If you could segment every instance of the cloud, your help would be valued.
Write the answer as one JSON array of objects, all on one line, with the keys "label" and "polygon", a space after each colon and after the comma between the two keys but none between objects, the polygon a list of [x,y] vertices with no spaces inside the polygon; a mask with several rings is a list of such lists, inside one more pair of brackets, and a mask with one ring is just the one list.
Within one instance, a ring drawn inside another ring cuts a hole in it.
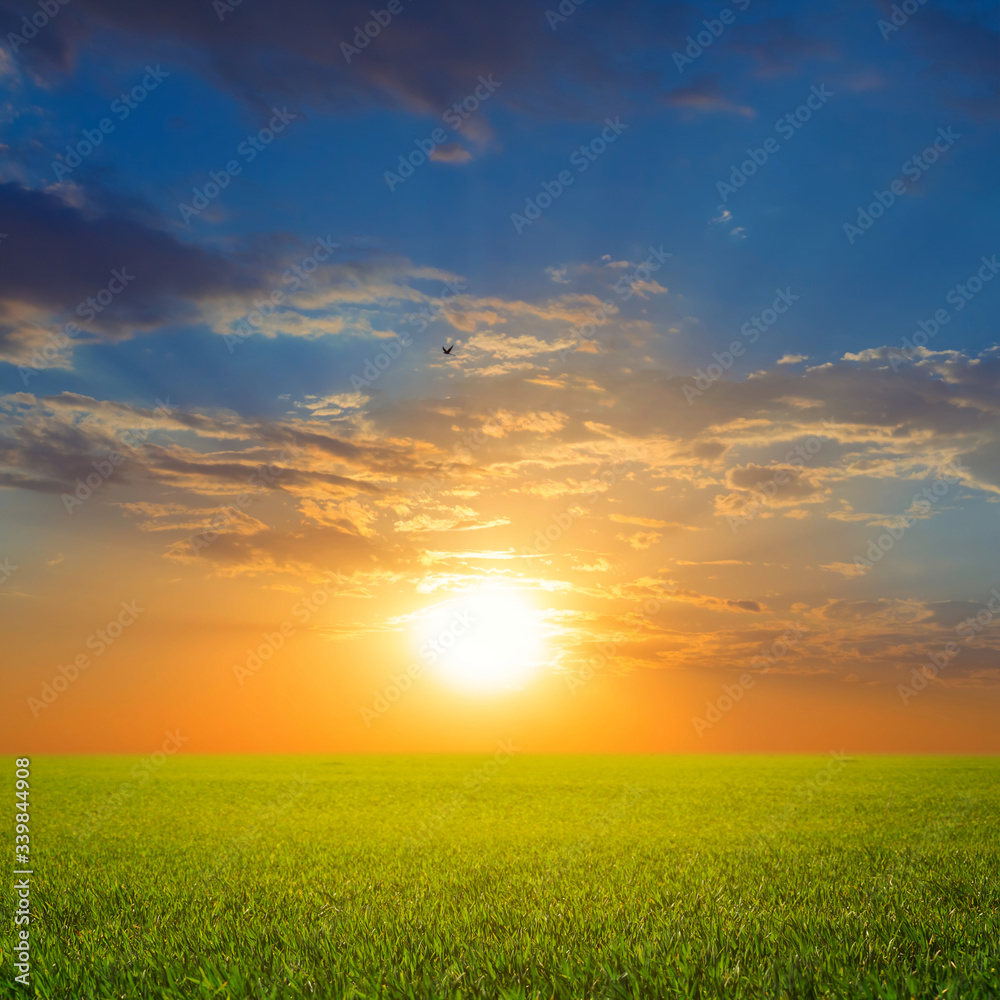
[{"label": "cloud", "polygon": [[667,106],[680,109],[689,113],[709,114],[716,113],[734,114],[742,117],[753,118],[757,114],[751,107],[738,104],[724,96],[718,79],[709,75],[687,86],[678,87],[668,91],[663,100]]},{"label": "cloud", "polygon": [[459,143],[445,143],[434,148],[431,152],[429,157],[431,161],[455,165],[464,165],[473,159],[471,152]]},{"label": "cloud", "polygon": [[[406,304],[408,308],[431,299],[411,282],[455,278],[435,269],[417,267],[398,256],[356,249],[354,258],[331,260],[316,271],[296,295],[283,279],[291,265],[302,259],[303,247],[286,245],[274,237],[226,253],[184,242],[145,219],[69,203],[55,193],[31,190],[14,183],[0,184],[0,212],[11,235],[0,274],[0,359],[40,369],[66,365],[63,354],[77,344],[94,339],[126,339],[139,332],[171,326],[205,323],[222,334],[243,330],[265,336],[288,335],[313,336],[344,331],[345,317],[332,314],[352,306]],[[264,317],[256,316],[254,302],[271,298],[280,291],[280,306]],[[53,326],[61,330],[68,321],[75,325],[60,342],[54,341]]]},{"label": "cloud", "polygon": [[933,82],[936,90],[947,107],[952,107],[980,120],[997,120],[1000,79],[997,75],[997,24],[986,7],[977,10],[975,5],[959,5],[957,11],[928,6],[906,22],[905,29],[891,34],[892,41],[899,39],[899,45],[911,47],[926,64],[924,72]]},{"label": "cloud", "polygon": [[617,538],[624,541],[633,548],[639,550],[644,550],[649,548],[661,540],[662,534],[652,531],[640,531],[629,536],[623,535],[618,535]]},{"label": "cloud", "polygon": [[[927,610],[931,621],[946,628],[953,629],[957,626],[980,614],[984,614],[984,619],[988,625],[995,619],[995,613],[989,611],[986,599],[982,602],[961,601],[951,600],[952,601],[934,602],[927,605]],[[998,598],[995,587],[989,600],[994,601]]]},{"label": "cloud", "polygon": [[693,604],[712,611],[736,611],[754,613],[762,613],[765,609],[764,605],[757,601],[745,599],[729,599],[700,593],[688,588],[677,587],[670,591],[670,599],[678,601]]},{"label": "cloud", "polygon": [[394,530],[403,534],[420,533],[482,530],[510,524],[509,518],[503,516],[484,518],[471,508],[459,505],[449,508],[444,505],[436,505],[436,513],[421,513],[410,519],[396,521],[393,526]]},{"label": "cloud", "polygon": [[[67,203],[55,195],[8,183],[0,185],[0,214],[12,237],[0,276],[0,357],[23,357],[25,344],[15,336],[23,323],[55,316],[75,323],[93,335],[127,336],[136,328],[148,329],[164,323],[182,321],[196,315],[190,302],[222,295],[250,295],[263,286],[266,269],[264,260],[250,257],[237,261],[219,253],[182,242],[166,232],[121,215],[93,213]],[[42,338],[39,332],[28,341],[37,347]]]},{"label": "cloud", "polygon": [[[407,5],[385,25],[364,31],[371,18],[371,3],[354,0],[330,5],[320,0],[300,0],[291,16],[280,0],[257,0],[253,6],[234,7],[221,24],[215,13],[195,4],[166,4],[144,12],[113,0],[74,0],[21,55],[35,74],[47,77],[71,71],[83,46],[98,53],[127,47],[139,61],[156,57],[166,43],[173,56],[261,111],[275,102],[291,101],[324,110],[349,111],[380,106],[440,117],[455,101],[473,93],[480,75],[490,74],[501,84],[490,100],[530,114],[586,117],[620,112],[655,90],[655,82],[639,69],[649,55],[681,44],[688,29],[688,11],[681,6],[644,3],[630,17],[617,10],[589,10],[574,22],[572,32],[550,32],[538,5],[528,0],[509,0],[499,18],[494,10],[471,8],[461,0],[446,0],[430,5]],[[0,23],[3,33],[15,29],[30,4],[13,0]],[[578,44],[580,32],[595,44]],[[479,110],[476,120],[481,129],[484,110]]]},{"label": "cloud", "polygon": [[706,560],[694,561],[690,560],[678,559],[674,561],[677,566],[733,566],[752,565],[749,561],[745,560],[728,559]]},{"label": "cloud", "polygon": [[823,617],[838,621],[872,620],[914,622],[923,615],[922,608],[911,602],[883,598],[876,600],[860,601],[834,600],[818,610]]},{"label": "cloud", "polygon": [[[5,432],[0,436],[0,485],[47,493],[73,493],[79,480],[95,474],[95,462],[106,466],[109,455],[121,455],[112,475],[104,476],[101,488],[114,491],[126,485],[160,483],[203,496],[236,495],[266,487],[293,495],[308,495],[317,490],[340,496],[380,494],[380,483],[401,474],[418,475],[427,468],[412,456],[410,445],[344,440],[300,421],[274,422],[246,422],[228,413],[208,414],[171,409],[150,410],[68,393],[40,400],[24,392],[0,398],[0,414]],[[173,435],[191,432],[204,443],[196,450],[174,442]]]},{"label": "cloud", "polygon": [[[900,514],[920,485],[958,456],[978,454],[982,474],[966,476],[960,491],[989,495],[988,448],[998,440],[997,365],[988,355],[927,359],[891,373],[878,358],[803,370],[778,365],[745,382],[721,382],[691,407],[680,390],[685,380],[664,370],[630,370],[628,360],[611,355],[599,366],[575,355],[550,370],[544,360],[532,366],[542,377],[500,376],[477,389],[420,395],[335,391],[288,400],[291,416],[271,421],[224,410],[155,409],[71,393],[41,398],[22,392],[1,398],[0,482],[49,495],[52,504],[110,448],[118,447],[128,459],[102,488],[98,501],[122,503],[136,537],[191,573],[250,575],[316,574],[331,564],[421,592],[471,585],[485,574],[516,574],[518,566],[538,566],[537,588],[586,601],[618,600],[632,605],[676,587],[661,566],[668,531],[672,571],[726,583],[721,595],[677,587],[665,603],[657,639],[637,638],[628,662],[650,666],[739,663],[757,655],[762,636],[703,635],[708,616],[760,619],[781,635],[780,617],[808,616],[816,634],[787,665],[791,671],[852,670],[865,676],[919,659],[918,643],[941,640],[934,616],[959,612],[908,603],[897,589],[907,560],[893,554],[878,565],[876,596],[852,561],[877,521]],[[716,496],[756,497],[760,484],[772,483],[782,511],[794,512],[809,504],[810,523],[760,516],[733,536],[711,523]],[[566,535],[528,564],[519,556],[558,514]],[[195,550],[191,543],[219,511],[235,508],[209,546]],[[265,502],[247,484],[261,467],[273,470]],[[794,610],[805,587],[830,596],[818,608]],[[989,663],[971,653],[956,678],[989,669]],[[138,441],[120,445],[126,429],[142,431]],[[898,510],[886,499],[890,488],[900,497]],[[253,497],[244,508],[235,503],[242,491]],[[428,572],[437,564],[455,567],[456,572]],[[645,582],[630,582],[633,563]],[[483,539],[470,549],[457,539]],[[816,437],[820,449],[802,447]]]},{"label": "cloud", "polygon": [[795,74],[803,71],[807,63],[819,60],[835,60],[841,55],[836,45],[826,38],[805,36],[790,17],[773,17],[752,23],[742,25],[739,32],[734,32],[730,44],[733,51],[749,57],[755,62],[755,71],[758,76],[767,77]]},{"label": "cloud", "polygon": [[840,562],[832,562],[832,563],[821,565],[821,569],[848,577],[863,576],[869,569],[862,564]]},{"label": "cloud", "polygon": [[785,466],[760,466],[751,463],[745,466],[738,466],[728,470],[728,484],[734,489],[763,491],[777,498],[795,497],[799,498],[813,496],[823,490],[807,478],[797,469]]},{"label": "cloud", "polygon": [[289,574],[310,580],[322,579],[332,565],[346,573],[396,568],[408,562],[401,547],[381,549],[359,535],[328,526],[292,531],[282,531],[266,527],[253,531],[224,530],[211,538],[206,544],[194,544],[190,537],[171,543],[166,552],[167,558],[177,562],[207,564],[213,575],[226,577]]},{"label": "cloud", "polygon": [[618,523],[632,524],[654,528],[679,528],[683,530],[697,530],[696,528],[675,522],[671,522],[650,518],[614,514],[610,514],[608,520]]}]

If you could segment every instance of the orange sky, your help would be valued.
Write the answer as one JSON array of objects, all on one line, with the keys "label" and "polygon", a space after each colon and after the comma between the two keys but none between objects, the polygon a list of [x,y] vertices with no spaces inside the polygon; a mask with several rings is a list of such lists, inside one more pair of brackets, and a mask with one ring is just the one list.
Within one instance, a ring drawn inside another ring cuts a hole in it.
[{"label": "orange sky", "polygon": [[[172,731],[185,736],[184,752],[481,751],[508,737],[529,752],[907,751],[997,752],[997,689],[970,682],[968,670],[946,677],[990,637],[987,625],[933,681],[903,702],[898,685],[910,682],[915,654],[943,646],[956,628],[943,628],[917,602],[882,599],[863,606],[828,594],[806,600],[819,574],[777,567],[689,565],[700,546],[735,555],[731,534],[678,531],[671,567],[641,575],[628,561],[650,564],[649,552],[616,540],[620,522],[583,514],[542,558],[503,560],[416,555],[406,572],[354,571],[324,586],[318,565],[254,572],[231,566],[214,576],[202,560],[165,559],[160,536],[106,520],[108,510],[95,505],[87,531],[82,519],[58,538],[45,539],[52,566],[18,568],[7,584],[20,610],[7,655],[19,667],[4,674],[5,752],[151,752]],[[418,611],[484,591],[486,607],[523,604],[509,627],[538,629],[537,663],[518,689],[467,690],[419,651],[429,634]],[[785,596],[768,579],[795,586],[794,610]],[[433,537],[434,551],[448,550],[449,533]],[[516,552],[514,527],[503,525],[510,554]],[[90,662],[75,675],[72,663],[81,654]],[[544,520],[525,513],[529,529]],[[462,551],[473,533],[458,533]]]}]

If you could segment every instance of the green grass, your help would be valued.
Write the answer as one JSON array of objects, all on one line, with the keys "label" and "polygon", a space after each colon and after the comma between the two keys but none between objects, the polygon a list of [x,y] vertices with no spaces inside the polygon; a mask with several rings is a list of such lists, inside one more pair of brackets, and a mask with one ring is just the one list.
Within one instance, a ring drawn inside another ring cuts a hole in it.
[{"label": "green grass", "polygon": [[[32,760],[33,992],[53,1000],[95,998],[598,998],[986,998],[1000,995],[1000,758],[856,758],[839,765],[821,757],[535,757],[518,754],[475,788],[475,774],[488,757],[172,757],[143,783],[129,777],[138,757],[39,757]],[[1,996],[32,995],[12,985],[8,921]],[[134,788],[117,806],[106,801],[125,781]],[[10,859],[12,822],[0,834]]]}]

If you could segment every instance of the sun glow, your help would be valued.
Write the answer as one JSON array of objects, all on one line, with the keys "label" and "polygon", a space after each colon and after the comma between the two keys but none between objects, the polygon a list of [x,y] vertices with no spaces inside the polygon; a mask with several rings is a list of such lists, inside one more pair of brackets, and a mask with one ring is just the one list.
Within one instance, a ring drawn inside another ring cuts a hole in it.
[{"label": "sun glow", "polygon": [[498,588],[484,590],[436,605],[419,615],[417,634],[421,659],[444,680],[460,688],[484,693],[522,687],[542,666],[545,649],[542,614],[519,595],[511,591]]}]

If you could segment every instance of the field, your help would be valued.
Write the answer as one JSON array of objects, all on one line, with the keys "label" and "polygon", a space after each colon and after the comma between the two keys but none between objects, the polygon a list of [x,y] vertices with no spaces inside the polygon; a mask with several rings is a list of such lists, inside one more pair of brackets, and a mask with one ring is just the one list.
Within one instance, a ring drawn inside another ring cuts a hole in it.
[{"label": "field", "polygon": [[[1,995],[76,1000],[87,998],[559,998],[983,998],[1000,996],[1000,759],[936,757],[547,757],[522,754],[512,747],[493,756],[319,757],[169,757],[155,766],[127,757],[35,757],[31,764],[32,990],[12,986],[8,920]],[[12,857],[12,823],[0,831],[6,857]]]}]

